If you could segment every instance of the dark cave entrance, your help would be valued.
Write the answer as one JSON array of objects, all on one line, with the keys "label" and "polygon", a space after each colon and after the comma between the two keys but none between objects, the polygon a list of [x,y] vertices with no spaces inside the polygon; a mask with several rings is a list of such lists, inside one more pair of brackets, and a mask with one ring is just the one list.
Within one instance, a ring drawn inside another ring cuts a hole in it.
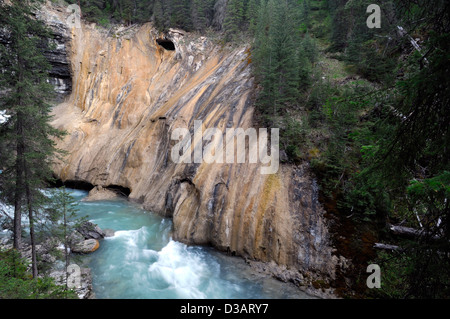
[{"label": "dark cave entrance", "polygon": [[167,39],[162,39],[160,38],[156,40],[157,43],[166,50],[171,51],[175,51],[175,44],[171,41]]},{"label": "dark cave entrance", "polygon": [[63,182],[61,179],[55,178],[54,180],[50,181],[48,186],[51,188],[59,188],[64,186],[65,187],[75,189],[88,191],[88,192],[92,190],[95,186],[90,183],[85,181],[75,180],[68,180]]},{"label": "dark cave entrance", "polygon": [[110,185],[104,188],[111,190],[115,192],[119,195],[126,197],[130,197],[129,196],[131,193],[131,189],[118,185]]},{"label": "dark cave entrance", "polygon": [[[59,188],[64,186],[68,188],[81,190],[88,191],[88,192],[95,188],[96,186],[88,182],[79,180],[68,180],[63,182],[61,179],[55,177],[54,179],[48,182],[48,188]],[[104,187],[104,188],[115,192],[117,195],[128,198],[131,193],[131,189],[129,188],[118,185],[109,185]]]}]

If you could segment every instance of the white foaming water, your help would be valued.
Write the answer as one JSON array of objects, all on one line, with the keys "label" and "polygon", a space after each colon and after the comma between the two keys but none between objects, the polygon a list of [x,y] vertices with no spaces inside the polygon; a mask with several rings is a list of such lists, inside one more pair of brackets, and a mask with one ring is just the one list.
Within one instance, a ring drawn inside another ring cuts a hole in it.
[{"label": "white foaming water", "polygon": [[68,189],[67,188],[67,193],[69,193],[72,197],[77,198],[82,198],[86,197],[87,192],[82,190]]},{"label": "white foaming water", "polygon": [[[87,216],[104,229],[109,228],[115,230],[115,236],[100,241],[100,248],[95,252],[82,258],[92,270],[94,291],[97,298],[120,299],[206,299],[277,298],[312,298],[290,285],[253,273],[241,258],[224,256],[210,248],[189,246],[172,240],[170,236],[172,228],[171,221],[145,211],[125,201],[102,201],[100,202],[79,202],[78,206],[81,216]],[[81,200],[84,193],[79,193],[76,199]]]},{"label": "white foaming water", "polygon": [[[82,262],[92,270],[94,292],[97,298],[122,299],[174,299],[178,298],[189,299],[220,299],[308,298],[312,297],[291,286],[253,272],[241,258],[225,256],[211,248],[187,246],[171,239],[172,224],[171,220],[162,218],[154,214],[145,211],[126,201],[121,200],[92,202],[81,202],[88,192],[68,189],[67,191],[78,201],[79,216],[85,216],[104,229],[108,228],[115,231],[115,235],[100,241],[100,247],[96,252],[82,257]],[[26,214],[22,214],[23,229],[27,232],[28,220]],[[0,208],[13,215],[13,208],[0,203]],[[0,238],[11,235],[3,230],[0,233]],[[51,191],[44,194],[51,196]]]},{"label": "white foaming water", "polygon": [[210,272],[201,255],[190,252],[187,246],[170,240],[168,245],[158,252],[158,260],[150,266],[148,270],[153,278],[160,277],[167,285],[167,289],[172,290],[177,293],[177,297],[189,299],[202,299],[207,298],[206,293],[200,290],[202,283],[208,276]]}]

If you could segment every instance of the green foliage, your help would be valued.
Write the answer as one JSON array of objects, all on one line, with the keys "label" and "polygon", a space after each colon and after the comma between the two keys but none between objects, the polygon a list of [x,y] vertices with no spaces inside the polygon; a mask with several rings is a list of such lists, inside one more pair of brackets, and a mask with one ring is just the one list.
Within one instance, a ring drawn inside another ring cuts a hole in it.
[{"label": "green foliage", "polygon": [[236,40],[240,30],[243,28],[245,21],[245,5],[243,0],[229,0],[227,4],[225,20],[224,20],[225,40],[228,41]]},{"label": "green foliage", "polygon": [[[334,96],[329,97],[323,105],[320,125],[326,127],[330,137],[319,165],[323,185],[323,189],[328,189],[327,194],[341,193],[338,204],[341,209],[353,214],[357,218],[364,220],[370,219],[377,211],[385,213],[390,203],[385,194],[385,187],[366,170],[373,162],[384,136],[389,133],[390,127],[378,120],[378,111],[387,114],[388,108],[383,109],[371,108],[378,103],[379,95],[365,87],[343,87],[338,91],[334,91]],[[324,169],[323,164],[327,167],[333,167],[333,169]]]},{"label": "green foliage", "polygon": [[296,120],[289,117],[284,117],[284,128],[281,132],[281,137],[280,142],[283,147],[286,151],[288,158],[296,162],[300,162],[309,156],[303,152],[309,144],[309,142],[306,138],[307,128],[306,124]]},{"label": "green foliage", "polygon": [[110,23],[109,19],[105,18],[101,18],[101,20],[100,18],[98,22],[102,27],[106,27],[104,28],[108,27]]},{"label": "green foliage", "polygon": [[329,8],[332,18],[331,36],[330,37],[332,44],[328,50],[331,52],[340,52],[344,53],[344,59],[349,65],[353,66],[356,72],[371,81],[386,83],[393,80],[394,70],[396,66],[397,58],[398,45],[392,37],[392,32],[395,31],[396,22],[394,18],[389,17],[390,13],[395,11],[392,5],[391,1],[385,1],[382,6],[384,10],[383,28],[381,30],[375,29],[369,29],[366,24],[367,14],[365,14],[367,6],[373,2],[367,0],[357,0],[353,1],[329,1]]},{"label": "green foliage", "polygon": [[259,13],[253,49],[255,75],[261,87],[258,97],[257,105],[261,114],[266,116],[275,117],[283,114],[283,110],[288,107],[294,108],[298,101],[300,91],[305,89],[310,84],[310,62],[305,47],[311,54],[313,50],[312,40],[308,39],[303,47],[297,28],[298,7],[287,1],[272,1],[262,2]]},{"label": "green foliage", "polygon": [[[56,257],[63,257],[67,267],[70,263],[70,256],[69,251],[72,244],[72,233],[87,221],[87,216],[80,218],[76,217],[78,211],[76,202],[63,186],[62,188],[49,190],[48,189],[50,201],[47,207],[43,210],[41,219],[43,222],[40,235],[44,238],[52,238],[54,243],[53,251],[51,251]],[[63,256],[61,256],[60,251],[57,249],[60,243],[62,243],[64,250]]]},{"label": "green foliage", "polygon": [[[170,28],[174,27],[183,29],[187,31],[198,31],[203,32],[212,26],[217,0],[136,0],[68,0],[69,3],[81,4],[82,17],[88,21],[95,22],[105,27],[112,23],[123,23],[127,24],[151,22],[161,31],[166,31]],[[255,18],[251,11],[258,5],[254,0],[249,2],[242,0],[231,0],[226,5],[226,14],[223,29],[228,40],[232,40],[236,35],[248,28],[250,21],[254,21]],[[219,29],[223,26],[215,26]]]},{"label": "green foliage", "polygon": [[192,1],[186,0],[173,0],[172,3],[171,10],[170,25],[174,26],[178,26],[184,29],[188,30],[192,30],[192,23],[190,15],[191,10],[190,6]]},{"label": "green foliage", "polygon": [[[44,222],[40,225],[40,232],[39,234],[43,241],[46,241],[46,245],[48,252],[54,256],[59,260],[63,260],[65,265],[66,275],[68,276],[67,270],[73,257],[70,251],[70,247],[77,243],[72,241],[76,238],[72,235],[83,223],[87,222],[87,216],[80,218],[76,217],[78,211],[76,202],[72,196],[66,191],[65,187],[61,187],[63,188],[48,190],[51,201],[47,207],[43,210],[41,220]],[[63,250],[59,249],[62,243]],[[45,240],[51,237],[51,241]],[[66,286],[67,284],[67,277],[66,278]]]},{"label": "green foliage", "polygon": [[311,20],[310,11],[310,7],[309,0],[303,0],[301,6],[300,14],[301,20],[301,27],[306,33],[309,28],[310,28]]},{"label": "green foliage", "polygon": [[449,236],[449,231],[447,222],[450,218],[450,205],[448,201],[450,197],[450,171],[444,171],[436,176],[420,180],[416,179],[410,182],[410,184],[407,189],[408,201],[409,205],[414,208],[414,212],[421,221],[422,226],[429,229],[437,236]]},{"label": "green foliage", "polygon": [[448,284],[450,280],[449,272],[447,270],[450,265],[450,260],[448,257],[449,250],[448,246],[439,245],[437,247],[426,244],[418,244],[417,241],[408,241],[404,240],[399,243],[403,246],[401,250],[389,253],[385,252],[380,252],[372,263],[376,263],[382,268],[382,276],[381,289],[374,289],[367,291],[367,295],[371,297],[387,299],[404,299],[409,298],[432,299],[448,299],[450,292]]},{"label": "green foliage", "polygon": [[432,204],[438,201],[443,205],[445,205],[445,199],[450,196],[450,172],[446,171],[441,174],[435,177],[427,179],[420,181],[416,180],[412,181],[410,185],[407,190],[409,196],[414,199],[421,202],[428,202]]},{"label": "green foliage", "polygon": [[74,291],[65,289],[65,287],[56,285],[53,279],[48,277],[37,278],[33,279],[31,274],[27,272],[27,266],[25,260],[21,258],[19,253],[15,250],[11,250],[7,251],[0,251],[0,299],[77,299],[77,295]]},{"label": "green foliage", "polygon": [[382,270],[382,274],[381,289],[373,289],[367,292],[368,295],[375,298],[392,299],[403,299],[407,296],[407,292],[409,288],[408,280],[407,279],[408,275],[411,271],[411,258],[407,254],[401,253],[394,258],[389,254],[385,252],[380,252],[377,257],[377,260],[372,262],[379,264]]},{"label": "green foliage", "polygon": [[[385,1],[382,6],[383,12],[382,29],[370,30],[365,25],[366,15],[354,12],[364,12],[370,1],[357,0],[353,1],[327,1],[332,23],[331,45],[328,52],[338,52],[350,70],[377,84],[366,87],[340,85],[335,87],[323,82],[311,90],[307,106],[310,126],[326,135],[327,141],[322,146],[321,156],[311,162],[319,178],[323,202],[343,225],[349,220],[339,216],[350,216],[356,230],[368,224],[378,237],[395,243],[403,249],[395,253],[381,254],[372,262],[382,265],[384,283],[379,291],[364,292],[371,296],[389,298],[448,298],[449,276],[445,269],[449,268],[449,157],[449,117],[448,106],[450,101],[448,69],[450,58],[449,53],[448,1],[425,1],[419,6],[408,0],[395,2]],[[421,229],[421,235],[414,239],[404,240],[387,235],[387,223],[400,223]],[[421,40],[420,51],[411,44],[411,36],[398,33],[397,24]],[[352,237],[363,246],[363,238]],[[341,230],[337,229],[338,236],[348,236]],[[345,245],[339,249],[344,252],[352,245]],[[357,260],[360,256],[348,255]]]},{"label": "green foliage", "polygon": [[312,37],[311,36],[309,32],[306,32],[302,42],[301,43],[303,50],[302,54],[303,53],[307,58],[311,64],[313,64],[318,61],[317,60],[319,54],[318,49],[316,43]]},{"label": "green foliage", "polygon": [[215,1],[213,0],[194,0],[191,5],[192,7],[192,20],[193,28],[198,31],[203,31],[207,29],[211,24],[213,18]]},{"label": "green foliage", "polygon": [[[22,214],[26,212],[29,218],[29,226],[31,243],[34,248],[34,227],[35,217],[39,209],[45,205],[46,199],[41,190],[52,177],[51,163],[57,153],[55,146],[55,140],[64,134],[50,125],[51,114],[51,107],[49,101],[54,91],[48,80],[49,65],[43,52],[48,46],[48,40],[51,36],[49,31],[42,21],[35,19],[33,11],[39,8],[39,3],[35,1],[11,1],[10,5],[0,2],[0,23],[8,40],[0,44],[0,89],[2,93],[0,101],[0,109],[6,110],[11,116],[7,123],[1,127],[2,132],[0,139],[0,160],[3,172],[0,176],[0,199],[4,202],[14,205],[14,248],[20,249],[22,232],[21,221]],[[32,249],[32,260],[33,276],[37,277],[37,263],[35,249]]]},{"label": "green foliage", "polygon": [[248,21],[249,25],[249,29],[253,35],[254,33],[255,35],[257,26],[258,20],[258,12],[261,4],[261,0],[249,0],[246,15],[246,21]]}]

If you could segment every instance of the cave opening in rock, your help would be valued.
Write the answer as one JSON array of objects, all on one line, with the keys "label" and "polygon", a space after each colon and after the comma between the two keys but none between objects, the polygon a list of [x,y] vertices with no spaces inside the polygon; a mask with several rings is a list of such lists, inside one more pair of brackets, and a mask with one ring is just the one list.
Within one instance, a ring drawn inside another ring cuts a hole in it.
[{"label": "cave opening in rock", "polygon": [[64,186],[65,187],[75,189],[88,191],[92,190],[95,186],[92,184],[88,182],[79,180],[69,180],[63,181],[60,179],[56,178],[53,180],[48,182],[48,186],[51,188],[59,188]]},{"label": "cave opening in rock", "polygon": [[126,197],[128,197],[131,193],[131,189],[118,185],[110,185],[104,188],[115,192],[119,195]]},{"label": "cave opening in rock", "polygon": [[167,39],[162,39],[160,38],[155,41],[160,45],[160,46],[169,51],[175,51],[175,44],[171,41]]}]

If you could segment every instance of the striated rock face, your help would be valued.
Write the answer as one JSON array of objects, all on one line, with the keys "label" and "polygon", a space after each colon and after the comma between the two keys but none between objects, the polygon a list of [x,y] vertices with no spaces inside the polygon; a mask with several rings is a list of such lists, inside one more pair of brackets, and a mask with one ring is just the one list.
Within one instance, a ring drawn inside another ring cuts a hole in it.
[{"label": "striated rock face", "polygon": [[[43,42],[43,47],[45,45],[44,54],[51,66],[51,69],[49,73],[49,81],[53,86],[55,90],[55,100],[60,102],[71,93],[72,79],[71,69],[67,54],[66,46],[69,39],[68,28],[58,15],[48,10],[43,10],[35,13],[37,19],[45,21],[48,26],[51,33],[51,38]],[[0,26],[0,43],[7,47],[11,44],[10,35],[6,29]]]},{"label": "striated rock face", "polygon": [[228,128],[253,128],[252,81],[248,46],[235,49],[216,45],[205,37],[199,37],[172,29],[165,37],[175,44],[175,51],[167,51],[155,41],[162,37],[149,24],[128,29],[103,31],[90,24],[71,30],[69,55],[73,77],[73,89],[69,100],[54,108],[54,126],[69,131],[68,136],[58,146],[70,152],[65,160],[54,165],[55,174],[64,181],[83,181],[100,187],[120,186],[131,191],[129,198],[143,204],[144,208],[174,219],[174,239],[191,244],[213,245],[219,249],[253,260],[270,263],[274,272],[286,271],[287,280],[294,280],[304,285],[315,278],[327,281],[333,278],[338,260],[333,254],[323,210],[318,203],[318,190],[306,163],[299,166],[282,165],[276,175],[261,175],[261,164],[175,164],[170,157],[172,148],[178,141],[171,141],[171,133],[178,128],[187,128],[193,133],[194,120],[203,120],[203,128],[218,128],[223,132]]},{"label": "striated rock face", "polygon": [[50,41],[50,46],[45,50],[44,54],[51,65],[51,69],[49,73],[50,77],[49,81],[54,87],[56,93],[55,100],[61,102],[71,93],[72,87],[72,76],[71,69],[67,53],[67,45],[70,45],[69,31],[64,19],[61,18],[61,13],[65,11],[61,8],[54,12],[45,9],[36,13],[36,17],[39,19],[44,20],[49,27],[53,37]]}]

